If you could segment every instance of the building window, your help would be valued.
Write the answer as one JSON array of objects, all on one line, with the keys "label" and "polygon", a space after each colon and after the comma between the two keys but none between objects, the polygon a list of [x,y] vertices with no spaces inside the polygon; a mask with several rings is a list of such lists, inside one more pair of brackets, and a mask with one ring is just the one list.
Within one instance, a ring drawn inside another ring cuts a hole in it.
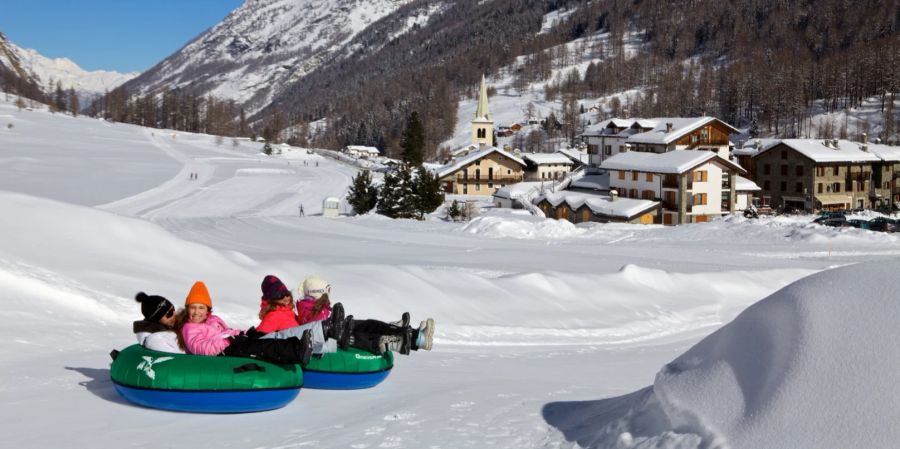
[{"label": "building window", "polygon": [[787,158],[787,150],[781,150],[780,157],[782,160],[786,160]]},{"label": "building window", "polygon": [[804,174],[804,167],[801,165],[799,165],[795,167],[796,176],[803,176]]},{"label": "building window", "polygon": [[693,194],[693,205],[706,205],[707,203],[707,195],[708,194],[704,193]]},{"label": "building window", "polygon": [[480,187],[481,185],[480,183],[476,183],[475,185],[475,189],[476,191],[480,191]]},{"label": "building window", "polygon": [[604,150],[605,155],[610,155],[612,154],[611,149],[611,145],[605,145]]},{"label": "building window", "polygon": [[840,185],[840,183],[836,182],[832,184],[831,190],[833,193],[837,193],[841,192]]},{"label": "building window", "polygon": [[824,187],[823,183],[818,183],[817,186],[817,193],[823,193]]},{"label": "building window", "polygon": [[631,198],[635,198],[635,199],[639,198],[637,189],[629,189],[629,197]]},{"label": "building window", "polygon": [[834,166],[833,169],[833,174],[834,176],[838,176],[839,174],[839,168],[838,166]]},{"label": "building window", "polygon": [[632,181],[638,181],[639,172],[635,171],[633,171],[632,174]]},{"label": "building window", "polygon": [[488,188],[493,188],[493,183],[488,182],[490,183],[488,183]]},{"label": "building window", "polygon": [[784,164],[782,164],[780,168],[780,174],[783,176],[787,176],[788,174],[788,165]]},{"label": "building window", "polygon": [[653,180],[653,174],[651,173],[647,173],[646,176],[646,182],[652,182]]},{"label": "building window", "polygon": [[771,190],[770,180],[764,180],[763,185],[763,189],[769,191],[767,190]]},{"label": "building window", "polygon": [[476,160],[475,165],[480,165],[481,160],[479,159],[480,160]]},{"label": "building window", "polygon": [[763,167],[763,173],[766,175],[770,175],[771,173],[771,165],[769,164],[764,164]]},{"label": "building window", "polygon": [[803,193],[803,183],[801,182],[797,182],[795,186],[795,192],[798,193]]},{"label": "building window", "polygon": [[511,169],[508,169],[507,171],[508,173],[506,174],[510,175],[511,173]]},{"label": "building window", "polygon": [[787,184],[785,181],[781,181],[783,182],[780,182],[780,191],[782,192],[786,192],[787,190]]},{"label": "building window", "polygon": [[655,195],[653,191],[651,190],[643,190],[642,193],[642,199],[647,200],[653,200]]},{"label": "building window", "polygon": [[825,174],[825,167],[816,167],[816,176],[824,176]]},{"label": "building window", "polygon": [[491,180],[493,179],[493,167],[489,167],[488,174],[488,179]]},{"label": "building window", "polygon": [[621,180],[625,180],[625,171],[620,170],[619,172],[618,170],[618,179]]},{"label": "building window", "polygon": [[693,172],[693,181],[696,182],[706,182],[708,179],[708,172],[705,170],[698,170]]},{"label": "building window", "polygon": [[479,181],[480,179],[480,169],[476,169],[475,178],[476,181]]}]

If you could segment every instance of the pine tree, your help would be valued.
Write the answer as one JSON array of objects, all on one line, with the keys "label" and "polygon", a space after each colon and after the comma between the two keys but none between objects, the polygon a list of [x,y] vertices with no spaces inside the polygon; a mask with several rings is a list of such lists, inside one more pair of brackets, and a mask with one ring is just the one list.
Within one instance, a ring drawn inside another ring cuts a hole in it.
[{"label": "pine tree", "polygon": [[416,192],[416,182],[413,178],[413,174],[412,167],[406,164],[402,164],[397,175],[397,181],[396,193],[397,199],[396,218],[419,218],[419,211],[418,207],[419,201]]},{"label": "pine tree", "polygon": [[53,106],[54,106],[55,111],[67,111],[66,102],[66,96],[65,92],[62,88],[61,82],[58,81],[56,85],[55,97]]},{"label": "pine tree", "polygon": [[457,200],[454,199],[450,205],[446,210],[447,217],[453,221],[457,221],[461,218],[463,211],[459,204]]},{"label": "pine tree", "polygon": [[413,111],[407,119],[406,127],[403,132],[401,143],[402,153],[401,158],[407,164],[413,167],[417,167],[422,164],[424,157],[425,134],[423,125],[419,119],[418,113]]},{"label": "pine tree", "polygon": [[440,179],[423,167],[418,168],[414,191],[416,202],[417,215],[420,220],[424,218],[424,215],[431,213],[443,204],[445,196],[441,188]]},{"label": "pine tree", "polygon": [[377,213],[392,218],[397,218],[398,198],[399,200],[397,193],[399,182],[397,175],[390,173],[385,173],[384,182],[378,193]]},{"label": "pine tree", "polygon": [[79,100],[74,88],[70,88],[68,92],[69,102],[69,110],[74,117],[78,116],[78,112],[80,107]]},{"label": "pine tree", "polygon": [[348,192],[347,201],[351,206],[357,215],[361,215],[369,212],[376,206],[378,198],[378,191],[372,183],[371,175],[368,170],[363,170],[358,175],[353,178],[352,184]]},{"label": "pine tree", "polygon": [[273,150],[271,144],[268,142],[267,141],[264,145],[263,150],[264,154],[271,156],[273,152]]}]

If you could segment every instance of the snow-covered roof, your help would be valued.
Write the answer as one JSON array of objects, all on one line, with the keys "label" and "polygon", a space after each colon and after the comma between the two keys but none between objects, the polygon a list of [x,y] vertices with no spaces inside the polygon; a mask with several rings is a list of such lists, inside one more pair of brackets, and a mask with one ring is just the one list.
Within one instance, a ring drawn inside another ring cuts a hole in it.
[{"label": "snow-covered roof", "polygon": [[572,148],[562,148],[557,151],[566,156],[572,160],[585,164],[589,162],[589,155],[585,152]]},{"label": "snow-covered roof", "polygon": [[817,139],[782,139],[778,143],[765,148],[756,154],[755,158],[765,153],[780,144],[784,144],[808,158],[819,163],[836,162],[876,162],[881,160],[878,156],[860,149],[860,143],[844,140],[837,140],[837,146],[834,146],[831,140]]},{"label": "snow-covered roof", "polygon": [[610,170],[624,170],[656,173],[675,174],[683,173],[701,164],[714,159],[721,164],[743,173],[746,171],[735,164],[720,157],[716,153],[709,151],[685,150],[676,150],[663,153],[628,152],[616,154],[602,162],[601,167]]},{"label": "snow-covered roof", "polygon": [[[692,117],[688,118],[678,117],[666,117],[636,120],[639,125],[644,128],[653,128],[649,131],[633,134],[627,140],[628,143],[662,144],[668,144],[696,129],[713,121],[717,121],[727,127],[733,132],[737,133],[739,131],[726,123],[714,118],[716,117]],[[672,126],[672,130],[667,132],[667,128],[670,123]]]},{"label": "snow-covered roof", "polygon": [[609,174],[607,171],[606,173],[594,175],[585,175],[571,181],[569,185],[572,188],[578,188],[596,190],[609,191]]},{"label": "snow-covered roof", "polygon": [[891,162],[900,162],[900,146],[895,146],[880,144],[876,144],[868,143],[867,148],[868,152],[872,153],[884,161]]},{"label": "snow-covered roof", "polygon": [[593,213],[600,215],[629,219],[659,207],[660,203],[648,200],[624,198],[617,198],[613,201],[610,196],[580,192],[565,191],[551,193],[537,197],[534,201],[536,204],[546,199],[555,208],[564,202],[574,211],[586,204]]},{"label": "snow-covered roof", "polygon": [[748,179],[738,175],[736,176],[735,189],[737,191],[760,191],[761,189],[756,183]]},{"label": "snow-covered roof", "polygon": [[730,153],[735,156],[754,156],[760,151],[771,147],[778,144],[781,140],[779,139],[765,139],[758,138],[754,139],[750,139],[744,142],[742,147],[733,149]]},{"label": "snow-covered roof", "polygon": [[523,160],[529,161],[537,165],[552,164],[572,164],[573,162],[570,158],[563,154],[557,153],[523,153],[522,156]]},{"label": "snow-covered roof", "polygon": [[520,182],[513,184],[507,185],[497,190],[493,196],[499,198],[512,199],[524,194],[534,189],[540,189],[542,182]]},{"label": "snow-covered roof", "polygon": [[360,153],[376,154],[380,154],[379,150],[375,147],[367,146],[354,145],[350,145],[346,147],[348,151],[354,151]]},{"label": "snow-covered roof", "polygon": [[496,152],[525,167],[526,163],[520,158],[502,149],[495,147],[489,147],[482,150],[471,152],[452,163],[439,168],[436,173],[439,178],[441,178],[451,174],[463,168],[469,164],[488,155],[493,152]]}]

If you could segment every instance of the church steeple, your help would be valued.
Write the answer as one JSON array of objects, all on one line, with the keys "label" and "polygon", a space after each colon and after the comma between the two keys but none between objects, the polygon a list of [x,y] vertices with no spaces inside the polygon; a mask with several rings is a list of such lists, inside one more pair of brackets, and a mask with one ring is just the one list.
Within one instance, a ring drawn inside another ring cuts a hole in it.
[{"label": "church steeple", "polygon": [[477,109],[472,124],[472,144],[482,148],[489,146],[493,146],[493,128],[494,124],[488,106],[488,99],[486,82],[484,74],[482,76]]},{"label": "church steeple", "polygon": [[475,115],[476,120],[480,119],[489,121],[493,119],[492,118],[488,106],[488,99],[486,83],[484,73],[481,80],[479,98],[478,106]]}]

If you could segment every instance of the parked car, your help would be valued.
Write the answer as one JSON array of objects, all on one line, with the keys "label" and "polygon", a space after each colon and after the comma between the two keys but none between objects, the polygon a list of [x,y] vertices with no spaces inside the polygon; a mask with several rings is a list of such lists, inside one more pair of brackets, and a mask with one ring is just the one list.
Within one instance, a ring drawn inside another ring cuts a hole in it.
[{"label": "parked car", "polygon": [[847,224],[848,225],[856,228],[868,230],[870,229],[870,225],[869,221],[857,219],[854,219],[850,220],[846,220]]},{"label": "parked car", "polygon": [[813,220],[813,223],[821,224],[826,226],[839,227],[848,225],[848,221],[846,217],[843,213],[837,212],[830,212],[822,215]]},{"label": "parked car", "polygon": [[887,232],[898,232],[900,229],[900,221],[884,217],[878,217],[869,221],[869,229],[874,231]]}]

